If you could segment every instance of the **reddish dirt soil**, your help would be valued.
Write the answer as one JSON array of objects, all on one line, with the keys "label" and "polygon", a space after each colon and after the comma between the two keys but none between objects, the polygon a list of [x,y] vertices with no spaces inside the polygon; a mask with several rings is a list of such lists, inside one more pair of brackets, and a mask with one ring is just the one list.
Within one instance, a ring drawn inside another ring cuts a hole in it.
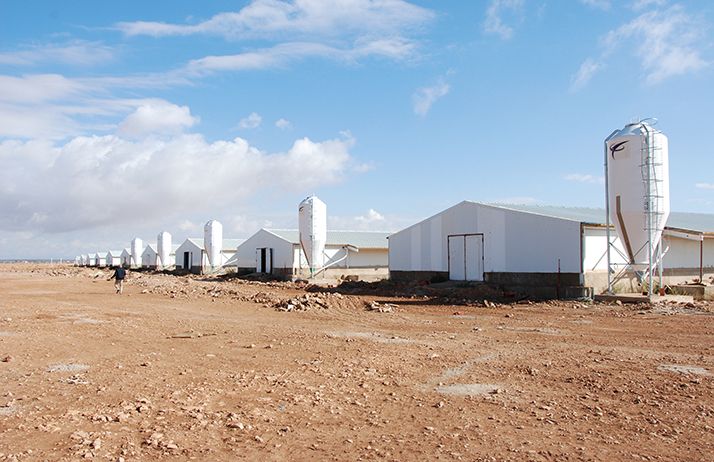
[{"label": "reddish dirt soil", "polygon": [[[60,460],[299,460],[630,461],[635,460],[708,461],[714,453],[714,306],[710,304],[625,306],[573,302],[449,305],[423,297],[307,293],[301,285],[131,273],[123,295],[115,295],[108,271],[40,265],[0,265],[0,461]],[[397,305],[390,313],[365,309],[374,301]],[[310,310],[278,311],[273,306],[303,306]]]}]

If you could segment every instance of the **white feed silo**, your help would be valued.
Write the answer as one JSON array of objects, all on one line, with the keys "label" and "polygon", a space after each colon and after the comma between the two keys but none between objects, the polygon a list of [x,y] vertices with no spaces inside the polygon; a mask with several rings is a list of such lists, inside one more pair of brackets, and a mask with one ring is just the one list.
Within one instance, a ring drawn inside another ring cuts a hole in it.
[{"label": "white feed silo", "polygon": [[209,220],[204,227],[204,246],[208,260],[209,270],[212,271],[219,269],[222,265],[223,235],[223,228],[221,223],[216,220]]},{"label": "white feed silo", "polygon": [[130,246],[131,260],[130,265],[132,268],[141,267],[141,255],[143,251],[143,240],[137,237],[132,240]]},{"label": "white feed silo", "polygon": [[607,139],[607,165],[609,197],[609,216],[626,250],[631,264],[649,264],[649,247],[655,248],[659,242],[670,211],[669,196],[668,145],[667,137],[645,122],[631,123]]},{"label": "white feed silo", "polygon": [[172,236],[168,231],[163,231],[157,235],[157,261],[156,263],[157,269],[165,269],[171,267],[170,256],[172,248]]},{"label": "white feed silo", "polygon": [[299,205],[299,237],[300,243],[307,260],[311,274],[320,269],[324,264],[324,255],[327,236],[327,217],[326,204],[314,195],[312,195],[303,200]]},{"label": "white feed silo", "polygon": [[[630,264],[637,270],[648,270],[649,278],[659,259],[655,252],[661,253],[660,243],[663,231],[670,213],[668,153],[668,139],[663,133],[657,130],[645,120],[627,125],[622,129],[615,131],[605,140],[606,191],[609,222],[613,224],[627,255]],[[648,284],[650,292],[652,284]]]}]

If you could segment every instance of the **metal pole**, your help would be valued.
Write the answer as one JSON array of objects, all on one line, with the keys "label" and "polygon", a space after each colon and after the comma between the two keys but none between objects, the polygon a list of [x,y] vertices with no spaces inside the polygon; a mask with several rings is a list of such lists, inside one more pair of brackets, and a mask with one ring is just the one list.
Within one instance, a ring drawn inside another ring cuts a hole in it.
[{"label": "metal pole", "polygon": [[604,158],[605,180],[605,186],[606,202],[605,206],[606,212],[606,238],[607,242],[606,246],[607,264],[607,294],[613,294],[612,286],[611,269],[611,257],[610,246],[611,244],[610,219],[609,183],[608,173],[609,165],[607,140],[617,131],[615,131],[604,141]]},{"label": "metal pole", "polygon": [[664,286],[663,283],[663,254],[662,249],[663,243],[662,236],[658,245],[658,268],[659,282],[659,286],[660,292]]},{"label": "metal pole", "polygon": [[703,259],[704,239],[704,237],[702,234],[700,242],[700,272],[699,270],[700,276],[700,284],[704,284],[704,280]]},{"label": "metal pole", "polygon": [[652,144],[650,138],[652,136],[645,123],[640,123],[646,135],[646,147],[644,163],[646,170],[645,186],[646,202],[646,220],[648,243],[648,286],[647,295],[652,296],[653,264],[652,219],[652,198],[651,175],[651,156]]}]

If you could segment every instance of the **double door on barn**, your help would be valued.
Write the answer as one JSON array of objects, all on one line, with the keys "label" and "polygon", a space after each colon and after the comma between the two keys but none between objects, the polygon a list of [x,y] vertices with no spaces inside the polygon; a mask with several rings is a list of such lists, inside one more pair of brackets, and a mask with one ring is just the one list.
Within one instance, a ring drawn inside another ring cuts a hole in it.
[{"label": "double door on barn", "polygon": [[484,277],[484,251],[483,234],[464,234],[460,235],[448,235],[448,256],[449,280],[466,281],[483,281]]},{"label": "double door on barn", "polygon": [[256,248],[256,272],[261,273],[273,273],[273,248]]}]

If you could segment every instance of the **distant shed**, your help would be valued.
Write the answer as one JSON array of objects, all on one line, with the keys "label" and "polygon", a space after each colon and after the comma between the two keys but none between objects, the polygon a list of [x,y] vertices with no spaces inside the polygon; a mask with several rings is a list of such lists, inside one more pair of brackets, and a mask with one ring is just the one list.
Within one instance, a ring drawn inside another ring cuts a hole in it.
[{"label": "distant shed", "polygon": [[[299,240],[299,230],[261,229],[240,245],[234,259],[228,264],[235,265],[238,271],[243,273],[254,272],[281,274],[285,276],[308,276],[309,267]],[[387,232],[354,231],[328,231],[325,251],[326,257],[325,266],[330,266],[330,272],[362,274],[366,276],[387,276],[386,269],[388,265],[388,253]]]},{"label": "distant shed", "polygon": [[121,265],[121,251],[113,250],[109,250],[107,253],[106,258],[106,262],[107,266],[111,266],[112,267]]},{"label": "distant shed", "polygon": [[98,252],[95,254],[95,258],[96,266],[101,267],[105,267],[106,265],[106,253]]},{"label": "distant shed", "polygon": [[121,264],[123,267],[128,268],[131,266],[131,249],[129,248],[124,248],[120,254]]},{"label": "distant shed", "polygon": [[[177,247],[174,254],[176,268],[190,271],[197,274],[201,274],[207,271],[209,265],[203,238],[187,238],[184,242]],[[222,245],[223,249],[221,253],[222,257],[222,264],[228,262],[234,255],[238,246],[245,241],[242,239],[222,239]]]},{"label": "distant shed", "polygon": [[157,264],[157,253],[156,244],[148,243],[144,249],[141,255],[141,267],[146,268],[155,269]]}]

